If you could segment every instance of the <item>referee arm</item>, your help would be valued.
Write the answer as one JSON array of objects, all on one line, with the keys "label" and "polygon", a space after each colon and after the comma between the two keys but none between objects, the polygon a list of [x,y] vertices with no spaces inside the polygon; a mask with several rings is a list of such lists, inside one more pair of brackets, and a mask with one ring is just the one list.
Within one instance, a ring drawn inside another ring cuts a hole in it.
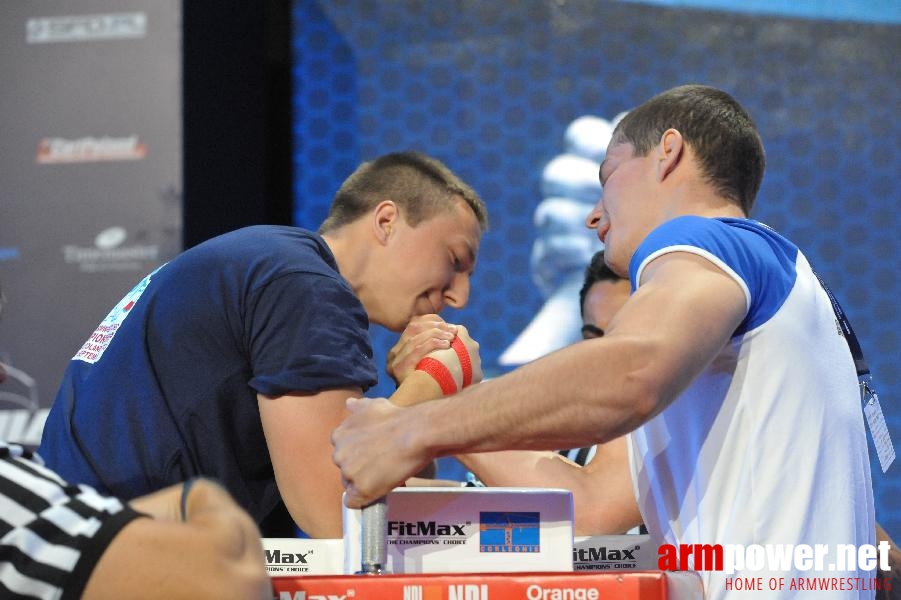
[{"label": "referee arm", "polygon": [[209,480],[199,479],[188,485],[176,485],[130,502],[133,508],[152,517],[134,520],[123,528],[106,549],[89,578],[83,598],[89,600],[124,598],[210,599],[215,598],[271,598],[271,586],[265,568],[259,531],[250,516],[239,507],[224,489]]}]

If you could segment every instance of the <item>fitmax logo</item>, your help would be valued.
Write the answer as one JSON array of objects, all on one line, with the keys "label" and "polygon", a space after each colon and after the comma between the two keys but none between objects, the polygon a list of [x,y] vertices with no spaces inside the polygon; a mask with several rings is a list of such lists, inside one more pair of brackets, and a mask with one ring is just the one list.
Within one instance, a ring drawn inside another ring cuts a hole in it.
[{"label": "fitmax logo", "polygon": [[353,590],[349,590],[345,595],[321,594],[310,594],[308,595],[306,591],[298,591],[294,592],[284,591],[279,592],[278,600],[346,600],[346,598],[354,596]]},{"label": "fitmax logo", "polygon": [[636,561],[634,554],[638,549],[638,546],[634,549],[620,549],[608,550],[608,547],[573,548],[573,562],[580,562],[622,561]]},{"label": "fitmax logo", "polygon": [[283,553],[279,550],[269,550],[265,550],[266,560],[267,564],[289,564],[293,565],[300,564],[307,564],[306,556],[312,553],[312,551],[305,553]]},{"label": "fitmax logo", "polygon": [[430,521],[426,522],[422,521],[415,522],[395,521],[388,521],[388,536],[465,536],[464,524],[440,524],[434,521]]}]

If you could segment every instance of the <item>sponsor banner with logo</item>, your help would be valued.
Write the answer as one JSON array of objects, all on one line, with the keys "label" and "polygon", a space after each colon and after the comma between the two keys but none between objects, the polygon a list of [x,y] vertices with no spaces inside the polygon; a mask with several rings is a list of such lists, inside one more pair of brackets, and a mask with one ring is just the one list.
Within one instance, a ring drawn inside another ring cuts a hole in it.
[{"label": "sponsor banner with logo", "polygon": [[3,183],[0,225],[0,284],[5,300],[0,320],[0,358],[10,376],[0,388],[0,438],[35,446],[64,369],[120,298],[150,272],[181,250],[182,191],[181,0],[138,0],[123,8],[111,3],[106,11],[86,0],[9,3],[0,22],[4,50],[0,57],[0,77],[6,84],[0,101],[5,149],[0,155],[0,179]]},{"label": "sponsor banner with logo", "polygon": [[652,570],[657,569],[658,553],[658,546],[651,541],[650,535],[642,534],[586,536],[575,537],[573,547],[573,570],[578,571],[593,571]]},{"label": "sponsor banner with logo", "polygon": [[262,543],[267,571],[272,577],[286,577],[314,575],[337,575],[344,574],[344,539],[308,539],[286,538],[263,538]]},{"label": "sponsor banner with logo", "polygon": [[439,574],[355,576],[272,577],[276,600],[341,600],[377,598],[381,600],[596,600],[613,598],[635,600],[694,600],[704,598],[700,577],[694,572],[647,572],[622,573],[533,573]]},{"label": "sponsor banner with logo", "polygon": [[[133,38],[145,38],[147,31],[147,15],[143,12],[120,12],[122,13],[64,15],[58,16],[29,18],[26,23],[26,38],[28,44],[35,44]],[[71,2],[67,4],[77,9],[79,2]]]},{"label": "sponsor banner with logo", "polygon": [[[476,488],[407,487],[396,489],[387,495],[387,570],[396,573],[557,571],[572,571],[572,494],[567,490],[524,488]],[[359,571],[361,566],[361,511],[345,508],[344,517],[346,574]]]}]

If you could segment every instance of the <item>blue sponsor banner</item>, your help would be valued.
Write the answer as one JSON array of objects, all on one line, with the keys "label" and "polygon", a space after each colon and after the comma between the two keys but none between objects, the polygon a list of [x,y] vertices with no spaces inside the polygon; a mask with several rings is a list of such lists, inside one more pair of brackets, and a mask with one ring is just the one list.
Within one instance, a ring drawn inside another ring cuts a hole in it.
[{"label": "blue sponsor banner", "polygon": [[18,248],[14,247],[0,247],[0,261],[7,260],[11,260],[15,259],[19,257],[19,252]]}]

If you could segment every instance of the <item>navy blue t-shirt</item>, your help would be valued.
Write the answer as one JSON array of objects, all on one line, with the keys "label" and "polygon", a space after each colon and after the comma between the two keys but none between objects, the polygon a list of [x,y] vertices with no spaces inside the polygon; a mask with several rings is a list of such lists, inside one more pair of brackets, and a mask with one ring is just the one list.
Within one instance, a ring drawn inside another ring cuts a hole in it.
[{"label": "navy blue t-shirt", "polygon": [[258,410],[257,393],[276,397],[292,391],[313,391],[341,387],[369,388],[377,381],[366,311],[338,270],[335,260],[321,236],[303,229],[277,226],[253,226],[219,236],[186,251],[147,276],[115,307],[70,362],[44,428],[40,452],[47,464],[68,480],[82,482],[127,500],[199,474],[217,478],[261,524],[274,510],[285,511],[278,492]]}]

